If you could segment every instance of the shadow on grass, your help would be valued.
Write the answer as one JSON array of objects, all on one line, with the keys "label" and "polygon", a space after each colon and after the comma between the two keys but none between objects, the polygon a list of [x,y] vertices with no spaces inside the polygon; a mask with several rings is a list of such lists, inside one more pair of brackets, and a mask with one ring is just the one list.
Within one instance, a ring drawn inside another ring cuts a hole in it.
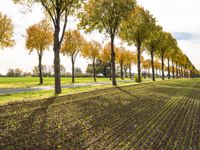
[{"label": "shadow on grass", "polygon": [[[68,126],[69,122],[64,124],[67,120],[65,120],[65,115],[67,111],[67,107],[63,106],[59,103],[63,101],[56,97],[59,95],[55,95],[47,99],[42,102],[32,105],[30,102],[30,106],[25,103],[24,104],[18,104],[22,107],[17,106],[21,112],[24,108],[28,110],[25,114],[12,115],[11,118],[7,117],[3,118],[0,122],[0,128],[5,125],[1,123],[8,121],[8,126],[4,128],[6,132],[0,134],[0,149],[53,149],[62,148],[59,146],[65,145],[65,149],[70,149],[71,147],[75,147],[79,148],[80,143],[85,142],[81,138],[81,130],[82,126],[78,123],[73,124],[73,126]],[[63,122],[64,126],[63,128],[59,125],[59,121]],[[8,119],[11,119],[13,124],[16,128],[13,127],[10,123]],[[14,128],[11,131],[9,127]],[[77,120],[73,120],[75,121],[71,123],[73,123]],[[74,139],[74,134],[76,136]],[[62,111],[59,113],[57,112]],[[79,138],[80,135],[80,140]]]},{"label": "shadow on grass", "polygon": [[[10,149],[14,148],[25,149],[55,149],[60,146],[66,149],[74,148],[81,149],[89,143],[85,142],[90,139],[92,135],[98,135],[101,131],[114,123],[112,119],[115,116],[119,116],[122,120],[126,119],[127,111],[131,103],[128,95],[125,99],[123,103],[119,97],[119,100],[112,100],[103,96],[97,96],[79,101],[72,104],[65,104],[63,105],[58,103],[58,107],[57,105],[56,108],[49,108],[57,104],[57,97],[56,95],[46,100],[45,100],[37,105],[34,105],[34,108],[30,107],[25,104],[26,109],[28,109],[28,112],[27,114],[23,114],[17,118],[14,115],[12,119],[16,121],[15,119],[19,119],[18,126],[11,131],[7,129],[8,131],[3,137],[0,143],[1,149]],[[64,116],[66,115],[70,115],[67,109],[72,109],[71,113],[74,115],[70,118]],[[61,127],[56,124],[60,121],[62,122]],[[52,120],[52,118],[60,118],[57,120]],[[121,92],[117,89],[117,93]],[[23,105],[21,104],[22,109],[23,111]],[[29,109],[33,109],[35,110],[30,111]],[[89,125],[91,128],[87,129]],[[115,95],[114,98],[118,98]],[[133,104],[137,104],[134,101]],[[137,106],[140,106],[139,102]],[[78,96],[81,97],[81,94]],[[16,107],[19,108],[19,106]]]},{"label": "shadow on grass", "polygon": [[[13,124],[8,124],[5,132],[3,138],[0,139],[0,149],[55,149],[59,148],[64,149],[105,149],[112,145],[112,147],[126,144],[132,142],[133,138],[137,138],[136,131],[141,134],[143,133],[138,129],[141,125],[143,130],[149,122],[144,122],[149,118],[157,113],[157,110],[167,103],[164,99],[167,99],[177,94],[174,88],[159,87],[144,84],[132,87],[119,87],[113,88],[107,91],[101,90],[97,91],[98,95],[93,92],[84,93],[68,96],[59,97],[55,96],[41,102],[35,102],[34,107],[26,105],[27,104],[21,105],[21,109],[18,105],[19,111],[24,110],[23,105],[29,111],[25,114],[14,116],[16,115],[10,116],[13,118],[2,118],[6,121],[12,119],[15,121],[19,120],[16,127],[11,132],[9,129]],[[162,97],[162,93],[168,93],[167,97]],[[70,100],[81,99],[76,101],[70,102]],[[87,97],[83,97],[86,95],[91,95]],[[105,92],[105,94],[101,94],[101,92]],[[2,126],[1,122],[0,126]]]},{"label": "shadow on grass", "polygon": [[[31,114],[24,118],[24,119],[21,123],[21,124],[17,129],[12,132],[7,135],[9,135],[8,137],[4,137],[2,142],[3,142],[2,148],[10,147],[11,148],[15,148],[19,147],[24,148],[33,148],[38,146],[36,142],[35,144],[35,141],[42,141],[46,139],[45,134],[46,116],[48,108],[54,103],[57,96],[58,95],[55,95],[41,103],[39,107],[32,111]],[[38,116],[42,116],[38,127],[36,127],[40,130],[36,130],[35,125],[34,126],[36,119],[37,121]],[[21,117],[23,117],[22,115]]]}]

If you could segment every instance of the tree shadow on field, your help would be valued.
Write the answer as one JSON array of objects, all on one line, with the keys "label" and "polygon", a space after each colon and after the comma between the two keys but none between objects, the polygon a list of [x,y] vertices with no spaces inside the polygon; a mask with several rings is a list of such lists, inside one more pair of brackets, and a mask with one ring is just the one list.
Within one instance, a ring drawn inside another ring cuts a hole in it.
[{"label": "tree shadow on field", "polygon": [[132,97],[136,97],[136,95],[133,95],[131,92],[124,89],[118,86],[116,86],[117,89],[127,94]]},{"label": "tree shadow on field", "polygon": [[[68,96],[59,97],[55,96],[45,100],[32,104],[25,104],[17,107],[21,112],[25,108],[27,109],[27,113],[16,114],[19,116],[11,116],[11,119],[15,120],[19,119],[17,126],[11,132],[9,129],[0,142],[0,149],[56,149],[60,147],[62,149],[100,149],[107,148],[108,145],[114,141],[118,141],[122,141],[132,133],[139,125],[143,121],[151,115],[157,107],[165,103],[159,99],[161,98],[150,94],[143,96],[139,90],[144,88],[142,87],[139,89],[136,87],[118,87],[110,89],[112,91],[103,91],[91,92]],[[151,90],[151,87],[145,85],[147,92]],[[7,128],[11,127],[10,123]],[[5,120],[10,118],[2,118]],[[114,144],[118,146],[117,142]],[[130,142],[130,140],[125,142]]]},{"label": "tree shadow on field", "polygon": [[[137,128],[137,122],[140,121],[142,116],[149,116],[143,112],[140,112],[139,109],[148,107],[149,103],[149,98],[143,97],[138,97],[133,91],[129,91],[125,88],[120,87],[116,87],[116,93],[113,94],[111,93],[97,97],[95,97],[89,101],[86,101],[84,105],[88,106],[87,109],[81,109],[79,113],[85,114],[90,119],[86,121],[90,128],[85,131],[87,136],[85,137],[87,140],[86,145],[83,145],[83,148],[94,149],[109,149],[108,146],[110,144],[114,141],[123,141],[127,137]],[[84,107],[81,103],[77,103],[77,107]],[[158,106],[153,104],[152,110]]]},{"label": "tree shadow on field", "polygon": [[[19,114],[11,116],[12,121],[20,120],[17,123],[16,129],[14,128],[11,132],[8,128],[13,126],[9,124],[7,128],[8,131],[1,137],[0,144],[0,149],[59,149],[57,148],[71,149],[71,147],[75,147],[76,149],[80,149],[80,145],[85,142],[81,139],[82,133],[82,124],[78,120],[79,114],[76,109],[77,108],[71,107],[77,102],[69,102],[70,96],[62,97],[57,98],[57,95],[42,101],[38,102],[38,105],[34,104],[34,108],[30,102],[30,106],[24,102],[25,109],[28,110],[26,114]],[[24,108],[22,103],[20,110],[18,105],[17,108],[22,112]],[[72,109],[72,111],[68,111],[68,109]],[[2,118],[5,120],[10,118]]]},{"label": "tree shadow on field", "polygon": [[[42,143],[45,142],[46,138],[45,135],[46,131],[46,127],[45,127],[47,119],[48,108],[54,103],[57,97],[57,95],[55,95],[45,100],[36,107],[36,109],[31,112],[27,112],[31,114],[26,117],[26,116],[17,116],[20,117],[16,119],[22,119],[21,123],[18,128],[17,128],[13,131],[11,133],[7,133],[6,137],[3,137],[3,141],[0,142],[4,144],[0,146],[3,148],[2,149],[12,148],[17,149],[35,149],[40,148],[45,149],[45,147],[40,147],[42,146],[38,143]],[[28,109],[30,109],[29,106]]]}]

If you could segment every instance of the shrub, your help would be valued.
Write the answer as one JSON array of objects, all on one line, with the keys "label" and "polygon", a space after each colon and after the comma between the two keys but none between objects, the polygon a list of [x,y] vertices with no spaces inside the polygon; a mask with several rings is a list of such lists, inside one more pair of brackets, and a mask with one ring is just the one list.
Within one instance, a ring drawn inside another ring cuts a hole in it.
[{"label": "shrub", "polygon": [[134,81],[137,82],[142,82],[142,75],[141,77],[141,81],[138,80],[138,75],[134,75]]}]

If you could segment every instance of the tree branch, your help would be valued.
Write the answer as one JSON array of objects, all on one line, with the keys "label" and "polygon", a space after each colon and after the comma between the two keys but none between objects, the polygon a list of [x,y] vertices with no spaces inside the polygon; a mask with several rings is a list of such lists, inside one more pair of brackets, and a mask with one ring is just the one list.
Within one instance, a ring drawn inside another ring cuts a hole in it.
[{"label": "tree branch", "polygon": [[42,0],[41,2],[43,6],[43,8],[44,6],[46,10],[50,16],[53,22],[54,26],[56,25],[55,19],[52,14],[50,10],[45,4]]},{"label": "tree branch", "polygon": [[59,42],[61,44],[64,38],[65,31],[67,24],[68,13],[69,14],[66,10],[65,14],[64,25],[62,30],[62,34]]}]

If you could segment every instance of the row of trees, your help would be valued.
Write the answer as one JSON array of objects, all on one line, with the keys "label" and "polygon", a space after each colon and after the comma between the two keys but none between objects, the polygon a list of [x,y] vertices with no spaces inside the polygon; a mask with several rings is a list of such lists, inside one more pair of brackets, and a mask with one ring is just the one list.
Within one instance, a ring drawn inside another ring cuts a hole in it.
[{"label": "row of trees", "polygon": [[[48,22],[49,26],[48,31],[50,36],[48,42],[53,41],[54,61],[55,87],[55,93],[57,94],[61,93],[60,74],[60,52],[66,55],[70,55],[74,63],[77,55],[77,51],[68,53],[69,49],[72,51],[76,50],[80,51],[84,51],[88,52],[84,56],[91,59],[95,62],[95,61],[92,57],[88,56],[92,50],[91,43],[87,41],[87,44],[81,44],[75,37],[76,44],[70,44],[70,41],[75,39],[70,39],[70,32],[66,33],[65,32],[67,21],[69,15],[78,14],[79,22],[79,28],[89,32],[97,30],[110,36],[110,43],[108,47],[110,53],[106,62],[110,63],[112,75],[112,84],[117,86],[115,72],[115,68],[116,58],[121,56],[116,56],[117,47],[114,46],[115,38],[118,37],[123,41],[131,45],[136,46],[137,50],[138,81],[141,82],[141,54],[144,49],[149,52],[151,56],[151,63],[153,79],[155,82],[155,77],[154,68],[155,64],[154,59],[155,55],[159,57],[162,63],[162,77],[164,80],[164,68],[165,60],[168,60],[168,78],[170,78],[170,64],[172,67],[172,74],[175,75],[175,71],[181,70],[182,74],[185,72],[190,72],[190,75],[196,75],[197,70],[185,54],[181,51],[172,35],[162,30],[162,27],[156,24],[155,18],[145,9],[137,5],[135,0],[103,0],[99,1],[91,0],[86,1],[78,0],[13,0],[14,2],[29,6],[35,3],[39,3],[43,6],[45,13],[52,22]],[[125,63],[118,58],[121,66]],[[37,51],[40,51],[42,47],[38,47]],[[85,41],[81,37],[80,35],[80,41]],[[44,34],[46,38],[48,33]],[[44,48],[50,47],[48,46]]]},{"label": "row of trees", "polygon": [[[8,69],[7,74],[4,76],[9,77],[28,77],[26,76],[39,77],[40,75],[40,71],[38,70],[40,70],[38,66],[34,66],[34,67],[32,71],[33,72],[26,72],[25,70],[25,72],[21,69],[18,68],[14,69]],[[54,75],[54,66],[52,66],[42,65],[42,69],[41,67],[42,72],[42,76],[45,77],[53,77]],[[66,72],[66,68],[62,65],[60,65],[61,75],[62,77],[66,77],[71,76],[71,73]],[[79,76],[85,76],[87,75],[83,74],[81,68],[77,67],[76,66],[75,71],[76,75]]]}]

